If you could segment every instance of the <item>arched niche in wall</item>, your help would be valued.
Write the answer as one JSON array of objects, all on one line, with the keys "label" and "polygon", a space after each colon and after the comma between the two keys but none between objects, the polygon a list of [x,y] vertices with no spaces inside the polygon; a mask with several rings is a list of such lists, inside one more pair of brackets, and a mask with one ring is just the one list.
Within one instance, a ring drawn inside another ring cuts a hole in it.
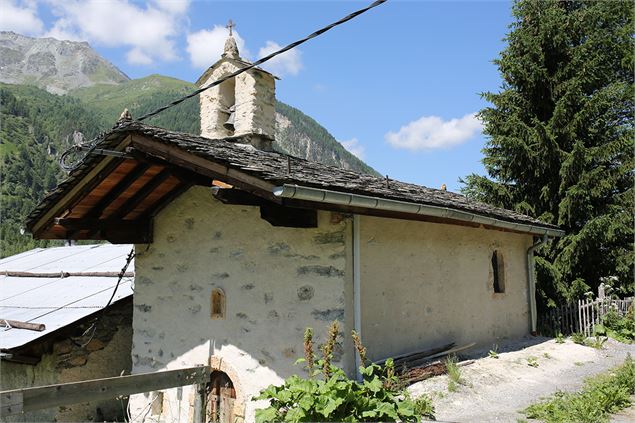
[{"label": "arched niche in wall", "polygon": [[224,291],[220,288],[213,288],[212,291],[210,300],[211,312],[211,319],[217,320],[220,319],[224,319],[226,314],[226,297]]}]

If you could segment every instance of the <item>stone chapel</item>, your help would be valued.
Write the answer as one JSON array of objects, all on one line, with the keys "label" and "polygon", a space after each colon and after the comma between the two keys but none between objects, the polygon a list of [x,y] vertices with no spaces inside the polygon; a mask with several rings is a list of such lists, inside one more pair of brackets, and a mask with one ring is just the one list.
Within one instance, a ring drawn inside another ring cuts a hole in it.
[{"label": "stone chapel", "polygon": [[[475,342],[483,346],[535,331],[536,317],[533,275],[533,248],[549,238],[563,235],[560,229],[525,215],[479,203],[455,193],[362,174],[293,157],[275,151],[275,76],[256,67],[201,94],[201,135],[184,134],[144,124],[125,117],[99,140],[98,148],[119,154],[91,154],[30,214],[27,225],[35,238],[108,240],[113,243],[136,244],[132,358],[134,374],[210,364],[214,369],[206,397],[191,386],[132,396],[131,415],[145,413],[144,421],[200,421],[201,415],[232,422],[253,421],[258,403],[251,400],[260,390],[302,370],[293,364],[303,353],[302,335],[309,326],[320,336],[334,319],[340,320],[344,335],[336,360],[353,377],[358,364],[348,335],[353,328],[359,332],[372,361],[453,341],[457,344]],[[197,84],[204,86],[247,65],[230,35],[221,58],[202,75]]]}]

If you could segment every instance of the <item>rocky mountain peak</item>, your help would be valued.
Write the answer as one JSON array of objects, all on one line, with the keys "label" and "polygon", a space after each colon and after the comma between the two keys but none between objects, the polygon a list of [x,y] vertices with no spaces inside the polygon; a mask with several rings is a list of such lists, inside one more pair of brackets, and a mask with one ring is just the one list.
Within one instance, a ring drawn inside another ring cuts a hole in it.
[{"label": "rocky mountain peak", "polygon": [[87,42],[63,41],[52,38],[34,38],[7,31],[0,31],[0,82],[15,84],[24,84],[35,85],[55,94],[63,94],[76,88],[92,86],[98,84],[118,84],[129,80],[128,76],[93,50]]}]

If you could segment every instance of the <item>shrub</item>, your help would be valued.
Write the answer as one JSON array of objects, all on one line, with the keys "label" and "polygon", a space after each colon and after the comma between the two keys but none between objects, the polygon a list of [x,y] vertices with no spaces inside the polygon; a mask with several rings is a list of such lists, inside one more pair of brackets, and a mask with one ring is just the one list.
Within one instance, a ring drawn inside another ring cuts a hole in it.
[{"label": "shrub", "polygon": [[620,317],[615,310],[609,310],[607,314],[603,317],[602,324],[595,326],[595,334],[608,336],[624,343],[632,343],[635,338],[635,317],[633,313],[633,309],[632,306],[625,316]]},{"label": "shrub", "polygon": [[353,339],[362,364],[359,369],[362,377],[360,382],[348,378],[342,369],[332,364],[333,352],[339,333],[337,320],[331,325],[326,343],[321,347],[322,357],[316,361],[313,350],[312,329],[306,329],[304,341],[305,358],[298,360],[298,363],[305,363],[309,376],[305,378],[295,375],[287,378],[282,386],[270,386],[262,391],[254,400],[269,400],[271,404],[267,408],[256,410],[256,422],[346,421],[350,422],[365,421],[420,421],[422,417],[434,420],[434,408],[430,398],[425,395],[414,400],[404,388],[396,375],[393,361],[389,358],[383,367],[373,363],[367,364],[366,351],[354,330]]}]

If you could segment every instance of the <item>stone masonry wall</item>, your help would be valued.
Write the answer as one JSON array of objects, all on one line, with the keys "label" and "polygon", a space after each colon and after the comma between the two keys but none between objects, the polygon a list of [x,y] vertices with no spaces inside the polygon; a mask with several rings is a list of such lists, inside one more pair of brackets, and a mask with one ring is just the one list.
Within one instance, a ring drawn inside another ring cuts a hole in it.
[{"label": "stone masonry wall", "polygon": [[[275,80],[271,75],[255,70],[243,73],[235,78],[235,130],[233,134],[223,127],[228,115],[219,111],[226,110],[231,104],[224,104],[221,98],[221,86],[214,87],[200,94],[201,135],[210,138],[219,138],[251,134],[261,135],[272,140],[275,135]],[[227,59],[213,71],[203,85],[206,85],[240,68]]]},{"label": "stone masonry wall", "polygon": [[[250,400],[259,390],[303,370],[293,362],[303,355],[303,333],[306,327],[314,327],[318,345],[324,338],[327,326],[334,318],[343,321],[343,332],[350,333],[352,319],[349,315],[352,303],[349,252],[346,247],[350,234],[349,221],[329,212],[318,212],[319,228],[294,228],[274,227],[260,218],[259,207],[226,205],[214,200],[209,188],[194,187],[173,202],[155,218],[154,242],[148,246],[137,245],[133,346],[133,372],[157,371],[209,364],[211,356],[231,376],[238,393],[238,402],[244,402],[244,421],[252,421],[256,404]],[[163,397],[151,393],[134,396],[131,400],[131,414],[145,416],[145,421],[192,421],[195,392],[192,386],[163,391]],[[226,315],[224,319],[210,319],[210,297],[213,288],[221,288],[226,294]],[[349,372],[353,365],[352,347],[347,336],[337,359]],[[148,406],[153,401],[161,403]]]},{"label": "stone masonry wall", "polygon": [[[44,351],[40,362],[35,365],[23,364],[6,361],[0,361],[0,383],[3,390],[72,382],[97,378],[118,376],[123,372],[129,373],[131,368],[130,356],[132,336],[132,301],[124,300],[110,308],[101,320],[92,339],[89,334],[82,336],[92,321],[88,320],[83,323],[65,330],[54,339],[43,345]],[[19,415],[0,418],[1,422],[47,421],[69,422],[80,421],[123,421],[126,401],[112,400],[105,400],[89,403],[71,404],[55,408],[41,410]],[[33,355],[32,351],[23,351],[24,354]]]}]

